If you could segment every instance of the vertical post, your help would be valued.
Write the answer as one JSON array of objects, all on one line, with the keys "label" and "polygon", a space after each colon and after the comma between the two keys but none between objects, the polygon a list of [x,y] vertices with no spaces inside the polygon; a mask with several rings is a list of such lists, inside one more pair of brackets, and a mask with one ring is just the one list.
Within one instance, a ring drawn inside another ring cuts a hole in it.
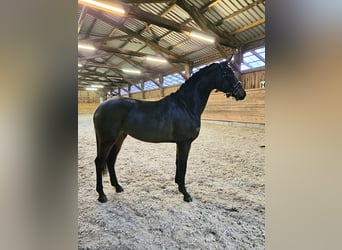
[{"label": "vertical post", "polygon": [[141,84],[142,92],[142,99],[145,99],[145,93],[144,82],[143,80]]},{"label": "vertical post", "polygon": [[238,74],[239,74],[239,80],[241,76],[241,69],[240,71],[242,60],[243,62],[243,56],[241,46],[238,50],[238,51],[234,56],[234,64]]},{"label": "vertical post", "polygon": [[236,75],[237,79],[239,79],[242,83],[243,86],[244,87],[245,87],[243,82],[242,81],[241,76],[241,64],[243,60],[242,49],[241,47],[235,51],[234,56],[234,60],[233,65],[232,65]]},{"label": "vertical post", "polygon": [[186,64],[184,65],[185,69],[185,73],[186,79],[189,79],[190,76],[192,71],[192,66],[190,64]]},{"label": "vertical post", "polygon": [[161,98],[164,97],[165,93],[164,92],[164,85],[163,87],[164,78],[162,74],[159,74],[159,78],[160,90],[160,96]]},{"label": "vertical post", "polygon": [[128,87],[128,95],[131,99],[132,96],[131,89],[131,84],[129,84]]}]

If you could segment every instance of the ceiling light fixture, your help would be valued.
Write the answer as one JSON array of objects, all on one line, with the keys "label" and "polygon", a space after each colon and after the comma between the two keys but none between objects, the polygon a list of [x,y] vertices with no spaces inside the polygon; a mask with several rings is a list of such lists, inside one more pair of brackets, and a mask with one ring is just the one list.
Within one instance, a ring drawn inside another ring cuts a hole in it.
[{"label": "ceiling light fixture", "polygon": [[111,4],[104,4],[106,3],[90,0],[79,0],[80,3],[87,6],[102,10],[106,11],[110,10],[109,11],[116,13],[114,14],[119,14],[123,15],[125,14],[125,10],[121,7],[115,6]]},{"label": "ceiling light fixture", "polygon": [[78,63],[78,67],[82,67],[83,65],[80,63]]},{"label": "ceiling light fixture", "polygon": [[104,86],[102,85],[91,85],[92,88],[104,88]]},{"label": "ceiling light fixture", "polygon": [[213,43],[215,42],[215,38],[211,36],[195,31],[191,31],[189,34],[190,37],[198,39],[209,43]]},{"label": "ceiling light fixture", "polygon": [[130,74],[141,74],[141,71],[137,69],[122,69],[123,72]]},{"label": "ceiling light fixture", "polygon": [[88,91],[97,91],[97,88],[92,87],[91,87],[84,88]]},{"label": "ceiling light fixture", "polygon": [[78,44],[78,48],[81,49],[92,50],[96,50],[96,48],[94,46],[90,45],[82,44]]},{"label": "ceiling light fixture", "polygon": [[167,60],[165,58],[152,56],[148,55],[147,57],[146,55],[146,60],[154,62],[167,63]]}]

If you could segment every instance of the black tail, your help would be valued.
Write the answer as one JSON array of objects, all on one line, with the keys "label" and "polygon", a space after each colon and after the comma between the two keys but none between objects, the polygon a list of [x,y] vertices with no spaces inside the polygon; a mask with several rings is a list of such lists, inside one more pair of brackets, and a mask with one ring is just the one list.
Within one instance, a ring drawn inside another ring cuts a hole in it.
[{"label": "black tail", "polygon": [[[106,176],[108,173],[107,165],[106,163],[102,165],[102,167],[101,171],[103,176]],[[100,153],[100,149],[99,142],[97,134],[96,135],[96,139],[97,153],[97,157],[99,157]]]}]

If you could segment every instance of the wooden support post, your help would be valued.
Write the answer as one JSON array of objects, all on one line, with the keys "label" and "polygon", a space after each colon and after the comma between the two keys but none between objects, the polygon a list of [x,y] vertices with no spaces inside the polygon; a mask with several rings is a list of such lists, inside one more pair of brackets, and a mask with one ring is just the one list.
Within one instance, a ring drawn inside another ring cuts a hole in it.
[{"label": "wooden support post", "polygon": [[184,65],[185,69],[185,72],[186,80],[189,79],[190,75],[191,77],[192,69],[192,65],[188,64],[186,64]]},{"label": "wooden support post", "polygon": [[131,89],[131,84],[129,84],[128,87],[128,95],[131,99],[132,96]]},{"label": "wooden support post", "polygon": [[234,53],[234,66],[233,66],[235,71],[237,75],[237,78],[240,79],[241,79],[241,64],[243,61],[243,57],[242,50],[243,49],[239,48],[237,53]]},{"label": "wooden support post", "polygon": [[160,96],[161,98],[164,97],[164,93],[165,95],[164,90],[164,84],[163,86],[164,79],[162,74],[159,74],[159,78],[160,90]]},{"label": "wooden support post", "polygon": [[142,82],[141,84],[142,92],[141,90],[142,94],[142,99],[145,99],[146,98],[145,93],[144,82]]}]

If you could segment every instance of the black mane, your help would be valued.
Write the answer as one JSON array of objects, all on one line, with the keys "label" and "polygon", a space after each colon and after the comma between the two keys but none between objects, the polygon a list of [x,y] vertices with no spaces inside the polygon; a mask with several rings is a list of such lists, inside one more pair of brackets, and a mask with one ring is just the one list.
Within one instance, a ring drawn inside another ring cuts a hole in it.
[{"label": "black mane", "polygon": [[198,83],[199,79],[206,75],[207,74],[209,70],[216,69],[216,67],[220,64],[216,63],[213,63],[201,69],[197,72],[194,74],[184,82],[176,92],[177,93],[188,89],[189,88],[193,88],[194,85]]}]

